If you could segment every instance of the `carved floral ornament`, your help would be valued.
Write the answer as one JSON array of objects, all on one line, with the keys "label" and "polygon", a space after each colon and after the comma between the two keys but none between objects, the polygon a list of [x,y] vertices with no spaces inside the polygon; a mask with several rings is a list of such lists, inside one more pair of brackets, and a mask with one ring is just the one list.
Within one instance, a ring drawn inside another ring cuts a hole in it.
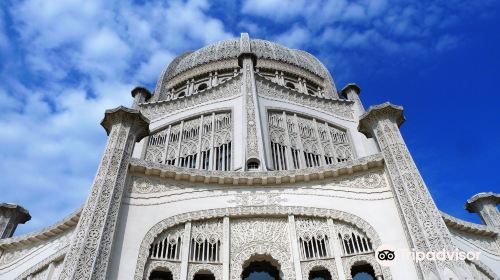
[{"label": "carved floral ornament", "polygon": [[344,268],[346,275],[346,280],[352,280],[351,272],[351,268],[356,265],[361,264],[369,264],[374,270],[375,276],[383,276],[383,280],[391,280],[392,277],[387,267],[383,268],[378,264],[373,255],[357,255],[344,259]]},{"label": "carved floral ornament", "polygon": [[189,264],[188,273],[188,279],[194,279],[194,277],[197,273],[204,272],[208,272],[214,275],[215,279],[216,280],[222,280],[222,265],[218,264],[197,263],[191,264]]},{"label": "carved floral ornament", "polygon": [[157,270],[167,270],[171,272],[173,279],[174,280],[181,280],[179,279],[180,271],[180,263],[175,263],[167,261],[157,260],[153,260],[148,262],[146,275],[150,275],[152,271]]},{"label": "carved floral ornament", "polygon": [[[235,207],[206,210],[185,213],[170,217],[163,220],[152,227],[145,236],[140,246],[136,269],[134,279],[139,280],[143,279],[150,246],[162,232],[171,227],[192,221],[211,219],[226,217],[236,218],[238,217],[261,216],[285,217],[289,215],[305,216],[327,218],[344,222],[359,229],[370,238],[375,248],[381,244],[380,238],[373,228],[364,220],[352,214],[336,210],[307,207],[263,206],[248,206],[244,207]],[[244,256],[249,257],[260,251],[265,252],[254,245],[248,244],[241,253],[247,252]],[[293,276],[293,268],[286,272]],[[278,254],[274,259],[281,259]],[[286,270],[286,267],[281,268]]]}]

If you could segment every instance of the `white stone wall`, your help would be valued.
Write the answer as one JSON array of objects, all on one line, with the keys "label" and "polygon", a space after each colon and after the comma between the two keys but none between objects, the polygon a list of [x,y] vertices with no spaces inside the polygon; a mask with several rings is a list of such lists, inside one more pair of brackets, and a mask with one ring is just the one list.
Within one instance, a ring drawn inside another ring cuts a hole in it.
[{"label": "white stone wall", "polygon": [[[149,182],[155,192],[149,193],[131,193],[122,206],[122,212],[114,250],[111,277],[113,279],[133,279],[136,267],[137,258],[140,246],[146,233],[156,224],[169,217],[185,213],[220,208],[268,204],[340,210],[357,216],[370,224],[380,237],[382,243],[387,243],[399,248],[408,248],[404,233],[389,185],[381,171],[376,172],[384,181],[373,188],[352,185],[346,186],[348,178],[341,179],[337,182],[315,182],[298,184],[293,186],[267,187],[248,187],[207,185],[184,183],[176,185],[168,182],[164,186],[158,177]],[[391,268],[391,272],[394,279],[417,279],[408,277],[408,271],[414,271],[414,265],[407,262]]]}]

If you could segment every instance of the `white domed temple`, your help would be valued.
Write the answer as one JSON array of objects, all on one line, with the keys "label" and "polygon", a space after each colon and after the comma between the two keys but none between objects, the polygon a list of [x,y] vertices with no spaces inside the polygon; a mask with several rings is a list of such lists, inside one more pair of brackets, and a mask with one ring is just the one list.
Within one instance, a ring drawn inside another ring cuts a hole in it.
[{"label": "white domed temple", "polygon": [[120,107],[106,111],[101,124],[108,134],[108,140],[89,195],[83,207],[59,222],[37,232],[12,237],[17,225],[31,219],[28,211],[16,204],[0,203],[0,279],[67,279],[244,280],[271,279],[280,280],[385,279],[500,279],[500,214],[497,207],[500,195],[495,193],[479,193],[466,202],[466,210],[479,214],[484,224],[470,223],[443,213],[436,206],[407,148],[399,129],[405,120],[402,107],[386,103],[365,109],[359,97],[360,88],[352,83],[338,90],[330,73],[320,61],[307,52],[290,49],[268,41],[252,39],[245,32],[240,38],[218,42],[176,58],[163,70],[152,95],[146,88],[139,87],[132,90],[133,108]]}]

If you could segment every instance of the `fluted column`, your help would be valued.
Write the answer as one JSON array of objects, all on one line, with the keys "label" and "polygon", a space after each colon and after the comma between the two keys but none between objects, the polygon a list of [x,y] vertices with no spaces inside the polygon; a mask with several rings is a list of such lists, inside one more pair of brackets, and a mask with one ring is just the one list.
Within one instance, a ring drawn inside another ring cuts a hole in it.
[{"label": "fluted column", "polygon": [[106,111],[104,119],[101,124],[105,129],[108,135],[108,139],[102,159],[92,186],[91,192],[85,204],[70,247],[65,259],[60,279],[108,279],[108,271],[116,226],[125,185],[126,176],[134,144],[149,133],[149,122],[139,111],[123,107]]},{"label": "fluted column", "polygon": [[[368,112],[361,116],[358,129],[368,137],[375,137],[383,154],[388,174],[392,182],[393,191],[402,219],[410,238],[409,243],[413,249],[424,252],[446,250],[454,250],[455,246],[452,243],[450,234],[409,152],[398,127],[405,121],[402,107],[393,105],[389,103],[384,104],[372,107]],[[432,274],[441,275],[446,265],[451,265],[438,261],[424,261],[417,264],[417,269],[422,279],[430,279]],[[450,264],[465,267],[464,261]]]}]

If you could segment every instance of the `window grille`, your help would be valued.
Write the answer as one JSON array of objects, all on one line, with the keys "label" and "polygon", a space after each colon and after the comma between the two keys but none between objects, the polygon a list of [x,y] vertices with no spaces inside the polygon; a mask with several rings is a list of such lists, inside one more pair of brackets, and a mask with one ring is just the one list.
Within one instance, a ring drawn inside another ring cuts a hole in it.
[{"label": "window grille", "polygon": [[148,141],[144,158],[148,161],[163,163],[167,165],[177,166],[185,168],[196,168],[206,170],[222,170],[227,171],[232,169],[232,118],[230,112],[218,112],[200,116],[186,120],[170,125],[165,129],[150,136]]},{"label": "window grille", "polygon": [[275,170],[282,170],[315,167],[323,165],[332,165],[351,160],[353,157],[352,148],[347,133],[343,130],[323,121],[318,120],[286,112],[270,110],[268,114],[268,119],[270,160]]}]

